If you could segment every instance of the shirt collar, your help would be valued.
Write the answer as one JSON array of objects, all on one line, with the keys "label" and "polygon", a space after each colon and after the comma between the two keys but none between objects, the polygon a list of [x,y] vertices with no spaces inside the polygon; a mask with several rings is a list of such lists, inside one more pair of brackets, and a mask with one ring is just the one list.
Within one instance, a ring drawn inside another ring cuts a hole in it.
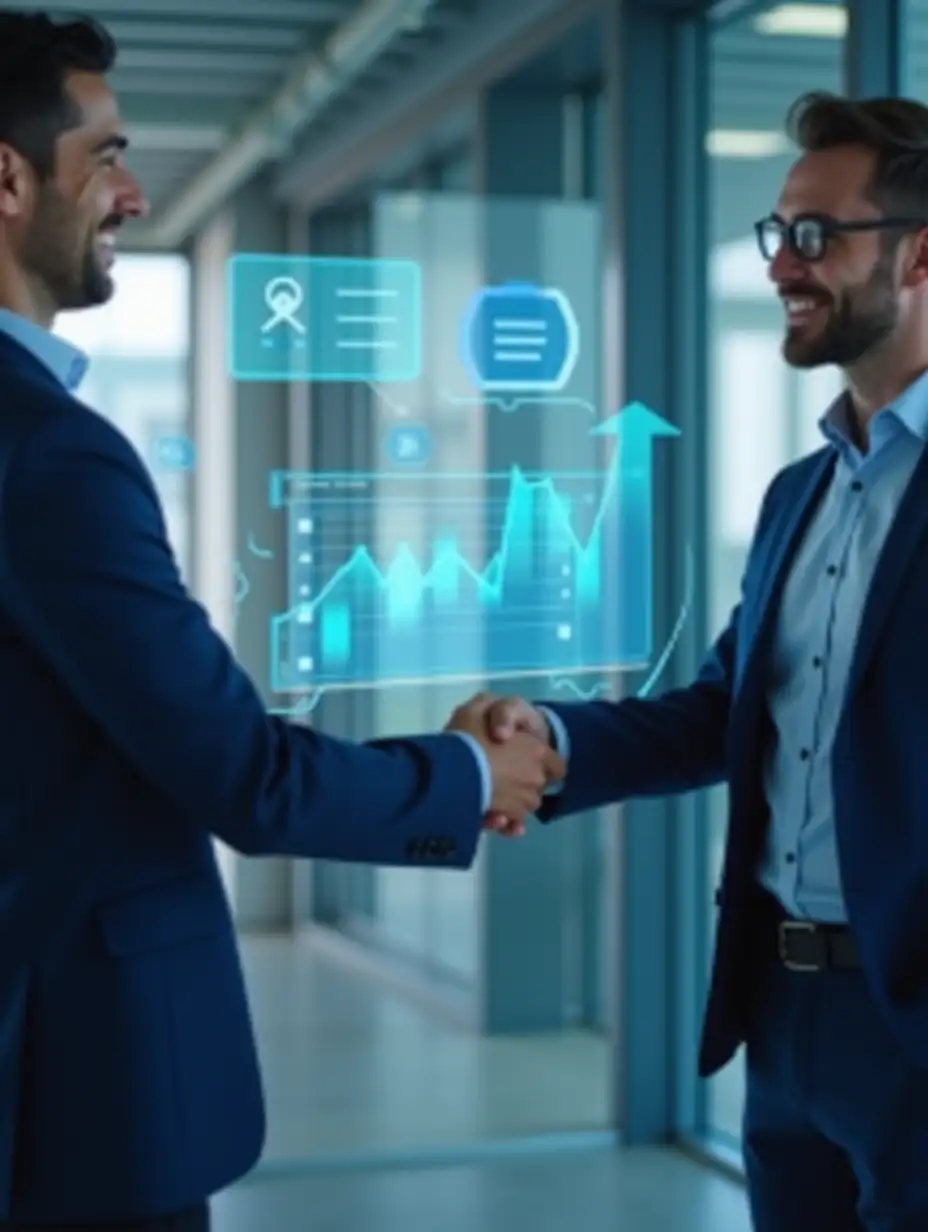
[{"label": "shirt collar", "polygon": [[55,376],[68,392],[76,392],[89,368],[89,359],[85,354],[58,336],[21,316],[6,309],[0,309],[0,330],[29,352]]},{"label": "shirt collar", "polygon": [[[893,401],[874,415],[870,425],[871,446],[875,447],[902,429],[922,442],[928,442],[928,372],[921,375]],[[848,394],[845,390],[834,401],[819,421],[819,427],[825,437],[847,458],[858,458],[859,452],[854,444],[850,424],[850,406]]]}]

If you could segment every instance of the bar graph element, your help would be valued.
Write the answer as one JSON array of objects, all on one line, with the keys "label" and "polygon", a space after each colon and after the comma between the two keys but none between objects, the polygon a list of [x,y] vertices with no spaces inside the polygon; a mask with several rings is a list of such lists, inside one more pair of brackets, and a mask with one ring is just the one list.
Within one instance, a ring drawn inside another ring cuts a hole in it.
[{"label": "bar graph element", "polygon": [[[358,687],[395,682],[456,681],[554,672],[574,674],[643,665],[650,653],[650,634],[638,611],[623,616],[623,606],[651,608],[637,578],[623,579],[620,556],[619,463],[617,453],[606,471],[530,476],[517,467],[495,474],[374,475],[279,473],[273,478],[272,503],[289,509],[292,609],[271,621],[272,688],[279,692]],[[416,524],[429,530],[411,543],[408,528]],[[376,545],[363,536],[372,527],[378,527]]]},{"label": "bar graph element", "polygon": [[334,258],[237,254],[228,261],[228,352],[230,376],[239,381],[397,382],[418,380],[421,375],[422,317],[420,267],[412,261],[359,258]]}]

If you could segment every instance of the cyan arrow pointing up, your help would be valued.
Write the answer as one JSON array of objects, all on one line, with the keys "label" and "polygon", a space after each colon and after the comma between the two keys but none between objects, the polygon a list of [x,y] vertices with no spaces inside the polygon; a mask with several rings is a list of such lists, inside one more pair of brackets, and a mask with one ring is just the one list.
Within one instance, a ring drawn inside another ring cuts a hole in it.
[{"label": "cyan arrow pointing up", "polygon": [[604,620],[620,620],[622,631],[620,640],[624,662],[647,664],[650,660],[653,649],[653,443],[657,437],[679,437],[681,431],[640,402],[633,402],[592,429],[591,435],[618,437],[617,448],[612,465],[617,467],[618,523],[615,541],[618,553],[618,612],[604,612]]}]

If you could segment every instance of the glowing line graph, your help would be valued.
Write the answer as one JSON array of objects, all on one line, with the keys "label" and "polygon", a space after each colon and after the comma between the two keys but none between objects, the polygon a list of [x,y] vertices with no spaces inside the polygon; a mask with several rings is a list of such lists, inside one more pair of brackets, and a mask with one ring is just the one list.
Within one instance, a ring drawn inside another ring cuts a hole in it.
[{"label": "glowing line graph", "polygon": [[514,552],[518,550],[520,514],[526,502],[543,495],[548,498],[557,518],[558,528],[569,544],[579,564],[587,568],[597,560],[602,523],[610,499],[615,493],[618,464],[615,460],[608,471],[602,499],[586,542],[574,530],[568,509],[550,477],[532,480],[516,466],[509,472],[511,497],[507,502],[500,546],[482,570],[477,568],[456,548],[441,549],[427,569],[423,570],[414,553],[406,546],[400,547],[387,569],[380,568],[367,545],[360,545],[308,605],[298,605],[291,615],[309,608],[318,609],[352,574],[361,573],[385,593],[398,595],[397,604],[411,602],[411,590],[419,597],[425,592],[443,586],[452,570],[471,578],[485,602],[494,603],[502,599],[506,577]]},{"label": "glowing line graph", "polygon": [[[271,478],[271,506],[289,507],[291,519],[291,593],[301,597],[270,623],[273,688],[284,692],[443,680],[449,683],[487,675],[573,675],[601,670],[625,670],[646,665],[651,655],[652,442],[656,436],[678,436],[677,430],[637,403],[592,428],[592,435],[620,437],[605,470],[533,476],[517,465],[499,473],[419,474],[413,482],[396,474],[278,472]],[[430,523],[455,522],[454,529],[437,532],[424,553],[401,541],[389,555],[353,538],[354,516],[388,518],[394,500],[401,525],[406,507],[428,505]],[[484,530],[496,540],[496,549],[484,556],[483,534],[471,552],[460,540],[472,535],[476,507]],[[505,495],[475,500],[473,493],[495,488]],[[581,483],[581,492],[565,492],[569,481]]]}]

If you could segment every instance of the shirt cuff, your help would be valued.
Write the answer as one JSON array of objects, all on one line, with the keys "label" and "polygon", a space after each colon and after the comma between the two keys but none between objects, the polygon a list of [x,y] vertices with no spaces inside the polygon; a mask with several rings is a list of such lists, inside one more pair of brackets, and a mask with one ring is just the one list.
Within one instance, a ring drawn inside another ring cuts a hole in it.
[{"label": "shirt cuff", "polygon": [[465,741],[472,750],[477,761],[481,779],[481,816],[485,815],[491,810],[493,791],[493,778],[489,760],[485,751],[478,740],[468,733],[461,732],[450,733]]},{"label": "shirt cuff", "polygon": [[[565,725],[559,715],[544,705],[540,705],[535,708],[542,714],[548,723],[555,750],[565,763],[565,765],[569,762],[570,752],[570,739]],[[544,795],[554,795],[562,792],[564,784],[562,780],[549,785]]]}]

